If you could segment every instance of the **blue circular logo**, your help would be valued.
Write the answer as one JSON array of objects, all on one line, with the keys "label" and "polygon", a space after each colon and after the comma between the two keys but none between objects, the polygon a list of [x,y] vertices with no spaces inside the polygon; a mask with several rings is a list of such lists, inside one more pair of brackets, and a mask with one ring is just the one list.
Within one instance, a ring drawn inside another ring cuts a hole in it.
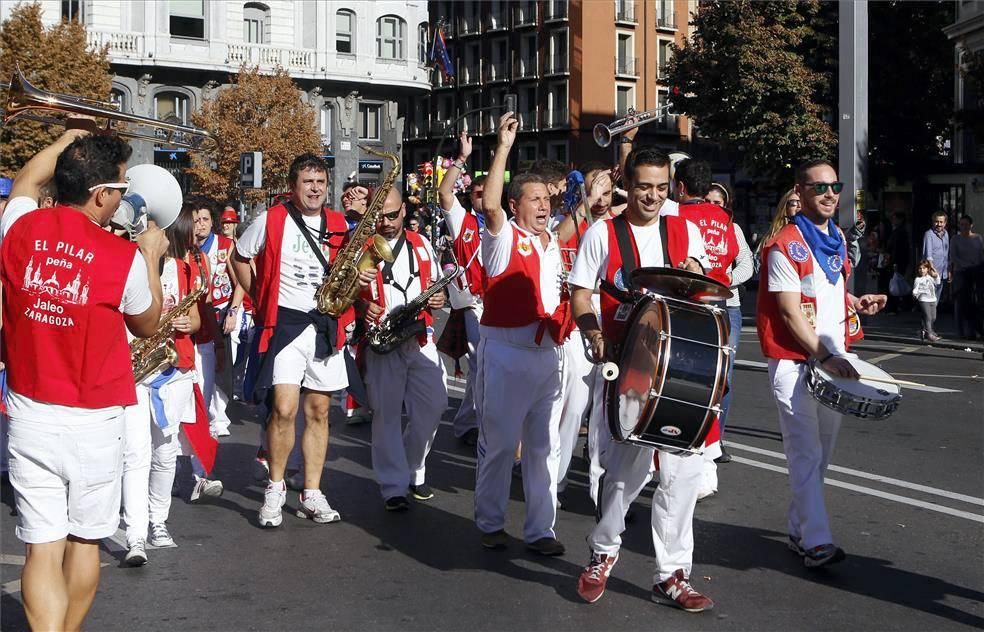
[{"label": "blue circular logo", "polygon": [[805,244],[799,241],[793,241],[789,243],[787,248],[790,258],[795,261],[801,263],[806,262],[809,258],[810,254]]},{"label": "blue circular logo", "polygon": [[623,268],[620,267],[616,272],[614,276],[613,283],[618,289],[623,290],[627,290],[627,286],[625,285],[624,280]]},{"label": "blue circular logo", "polygon": [[838,255],[832,255],[828,257],[827,263],[830,269],[836,272],[841,270],[843,266],[843,262],[842,258]]}]

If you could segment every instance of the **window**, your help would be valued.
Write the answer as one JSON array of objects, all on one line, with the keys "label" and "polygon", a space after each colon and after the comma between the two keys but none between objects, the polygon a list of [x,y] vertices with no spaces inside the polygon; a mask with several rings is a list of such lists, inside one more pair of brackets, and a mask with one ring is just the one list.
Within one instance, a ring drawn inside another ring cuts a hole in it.
[{"label": "window", "polygon": [[548,123],[551,128],[554,128],[566,125],[568,121],[568,114],[567,107],[568,103],[566,82],[553,83],[549,88],[547,96],[549,117]]},{"label": "window", "polygon": [[566,19],[568,11],[568,0],[547,0],[547,9],[546,20],[555,20]]},{"label": "window", "polygon": [[197,39],[205,39],[205,0],[169,0],[169,16],[170,34],[174,37]]},{"label": "window", "polygon": [[[479,99],[480,95],[478,91],[471,91],[464,94],[462,108],[466,112],[480,107]],[[480,112],[475,112],[466,116],[464,122],[469,134],[476,134],[480,133]]]},{"label": "window", "polygon": [[520,43],[520,60],[519,77],[535,77],[537,70],[536,54],[537,56],[536,33],[522,36]]},{"label": "window", "polygon": [[549,40],[550,54],[550,64],[549,68],[552,73],[560,73],[568,71],[568,33],[566,29],[551,32]]},{"label": "window", "polygon": [[405,60],[406,21],[396,16],[383,16],[377,20],[377,57],[381,59],[398,60]]},{"label": "window", "polygon": [[481,59],[480,45],[476,42],[471,42],[465,48],[464,53],[464,60],[460,82],[465,85],[473,84],[477,84],[481,82],[480,73]]},{"label": "window", "polygon": [[321,141],[324,148],[330,148],[332,143],[332,132],[333,110],[332,106],[325,106],[320,109],[319,125],[319,129],[321,137]]},{"label": "window", "polygon": [[491,0],[488,19],[488,30],[498,30],[508,28],[508,24],[506,19],[505,4],[504,0]]},{"label": "window", "polygon": [[359,138],[363,140],[380,140],[380,119],[382,106],[378,104],[360,104],[358,116]]},{"label": "window", "polygon": [[248,2],[244,6],[243,38],[245,42],[257,44],[270,44],[270,8],[263,4],[254,2]]},{"label": "window", "polygon": [[421,65],[425,65],[428,60],[428,54],[429,34],[428,23],[424,22],[418,25],[418,63]]},{"label": "window", "polygon": [[518,150],[519,169],[527,169],[537,158],[537,145],[534,143],[520,143]]},{"label": "window", "polygon": [[125,113],[129,111],[125,93],[121,90],[113,88],[110,95],[110,102],[115,105],[118,111]]},{"label": "window", "polygon": [[661,77],[666,72],[668,64],[672,55],[671,51],[672,41],[670,40],[660,40],[658,47],[658,72]]},{"label": "window", "polygon": [[553,142],[548,144],[547,151],[547,156],[549,159],[556,160],[567,165],[567,141],[562,141],[560,142]]},{"label": "window", "polygon": [[616,74],[625,75],[634,75],[634,68],[635,64],[633,36],[629,33],[618,32],[617,35],[617,41]]},{"label": "window", "polygon": [[343,9],[336,12],[336,53],[350,54],[354,53],[355,23],[355,13],[349,10]]},{"label": "window", "polygon": [[629,109],[635,108],[634,95],[634,91],[632,86],[618,85],[616,87],[616,114],[619,116],[627,116]]},{"label": "window", "polygon": [[154,102],[154,118],[185,125],[188,123],[188,110],[189,100],[187,96],[181,93],[173,92],[162,92],[155,95]]},{"label": "window", "polygon": [[634,0],[616,0],[615,4],[616,12],[616,20],[622,22],[636,23],[635,12],[635,4]]},{"label": "window", "polygon": [[657,26],[660,28],[675,28],[675,23],[674,0],[657,0]]},{"label": "window", "polygon": [[518,100],[520,131],[530,131],[536,129],[537,96],[536,87],[532,86],[519,89]]},{"label": "window", "polygon": [[85,23],[85,4],[80,0],[62,0],[61,5],[61,16],[62,20],[71,21],[77,21],[81,23]]},{"label": "window", "polygon": [[495,81],[508,80],[507,62],[509,55],[509,47],[508,40],[504,38],[499,38],[491,41],[491,61],[487,66],[486,81]]}]

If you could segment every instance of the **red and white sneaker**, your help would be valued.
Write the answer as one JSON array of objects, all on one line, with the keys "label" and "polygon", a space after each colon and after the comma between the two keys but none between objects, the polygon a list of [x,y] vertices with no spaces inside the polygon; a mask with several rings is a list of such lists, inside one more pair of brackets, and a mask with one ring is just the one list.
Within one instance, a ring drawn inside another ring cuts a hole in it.
[{"label": "red and white sneaker", "polygon": [[652,600],[657,603],[673,606],[689,612],[700,612],[712,609],[714,605],[713,601],[695,590],[684,575],[683,569],[679,569],[669,578],[653,586]]},{"label": "red and white sneaker", "polygon": [[590,563],[582,572],[578,581],[577,591],[580,597],[590,604],[599,600],[604,593],[608,579],[613,568],[618,559],[618,554],[610,555],[601,554],[592,551]]}]

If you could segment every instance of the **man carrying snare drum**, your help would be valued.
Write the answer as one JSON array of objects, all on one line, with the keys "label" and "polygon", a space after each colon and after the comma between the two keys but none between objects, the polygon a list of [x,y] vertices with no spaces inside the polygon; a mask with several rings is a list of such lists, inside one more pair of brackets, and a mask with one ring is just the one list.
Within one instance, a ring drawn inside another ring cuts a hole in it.
[{"label": "man carrying snare drum", "polygon": [[824,473],[830,461],[841,420],[841,414],[824,406],[810,395],[805,379],[812,359],[831,375],[857,379],[858,373],[845,356],[849,343],[862,337],[857,313],[871,315],[883,308],[888,298],[883,295],[865,295],[859,298],[848,294],[845,283],[850,271],[844,235],[834,221],[842,185],[833,166],[825,160],[812,160],[797,168],[795,188],[803,209],[765,246],[758,303],[758,332],[763,353],[769,360],[769,375],[777,405],[792,494],[788,515],[789,548],[803,558],[806,567],[818,567],[844,560],[844,551],[834,545],[823,495]]}]

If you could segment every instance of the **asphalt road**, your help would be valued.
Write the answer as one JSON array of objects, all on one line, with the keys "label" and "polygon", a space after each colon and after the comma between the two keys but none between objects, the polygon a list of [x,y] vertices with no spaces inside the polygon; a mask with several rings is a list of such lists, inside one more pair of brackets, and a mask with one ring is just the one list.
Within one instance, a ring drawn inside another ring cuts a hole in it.
[{"label": "asphalt road", "polygon": [[[900,410],[888,420],[872,423],[846,417],[828,478],[827,497],[836,539],[848,554],[847,560],[826,570],[808,571],[785,546],[785,511],[789,496],[775,410],[753,330],[742,334],[732,416],[725,438],[735,461],[720,467],[720,493],[698,505],[695,523],[696,555],[692,583],[717,602],[713,612],[689,614],[651,603],[652,548],[648,525],[649,492],[641,498],[605,596],[597,604],[582,604],[575,592],[576,578],[589,553],[583,540],[595,523],[586,490],[585,462],[578,455],[556,531],[569,550],[562,558],[544,559],[528,554],[517,538],[504,553],[482,550],[472,519],[475,456],[454,440],[449,422],[461,390],[452,380],[452,400],[428,463],[428,480],[438,495],[405,514],[386,514],[372,474],[369,452],[370,427],[335,421],[324,489],[343,522],[322,526],[287,515],[281,528],[270,531],[255,525],[263,488],[252,480],[249,467],[258,441],[258,425],[245,407],[233,405],[233,435],[223,440],[216,473],[227,486],[224,497],[203,506],[175,500],[169,524],[179,548],[149,552],[150,564],[140,569],[121,568],[123,536],[107,541],[101,587],[86,627],[91,630],[643,630],[955,630],[984,628],[984,366],[978,353],[865,341],[858,353],[899,378],[929,384],[928,390],[906,389]],[[3,597],[2,630],[25,629],[18,593],[23,547],[14,537],[9,492],[0,513]],[[521,485],[515,480],[507,532],[521,535],[523,514]],[[289,494],[287,512],[297,506],[296,493]]]}]

